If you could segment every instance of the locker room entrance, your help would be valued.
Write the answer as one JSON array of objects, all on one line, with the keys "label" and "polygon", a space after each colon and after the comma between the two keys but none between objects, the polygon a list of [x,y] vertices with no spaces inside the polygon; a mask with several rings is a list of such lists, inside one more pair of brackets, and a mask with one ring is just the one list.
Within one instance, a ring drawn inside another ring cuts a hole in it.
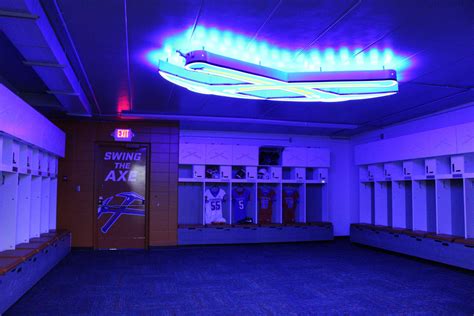
[{"label": "locker room entrance", "polygon": [[142,249],[147,247],[147,223],[148,207],[147,196],[148,178],[147,174],[148,168],[148,146],[143,144],[100,144],[96,145],[95,166],[95,196],[96,200],[95,217],[95,249],[128,249],[135,248]]}]

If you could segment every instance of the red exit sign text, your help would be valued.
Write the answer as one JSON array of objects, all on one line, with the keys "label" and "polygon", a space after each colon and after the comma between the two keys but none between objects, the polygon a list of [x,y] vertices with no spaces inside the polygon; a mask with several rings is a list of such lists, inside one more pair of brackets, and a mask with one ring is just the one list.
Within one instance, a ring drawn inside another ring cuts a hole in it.
[{"label": "red exit sign text", "polygon": [[114,136],[115,141],[131,141],[133,136],[133,133],[131,129],[115,129],[113,133],[113,138]]}]

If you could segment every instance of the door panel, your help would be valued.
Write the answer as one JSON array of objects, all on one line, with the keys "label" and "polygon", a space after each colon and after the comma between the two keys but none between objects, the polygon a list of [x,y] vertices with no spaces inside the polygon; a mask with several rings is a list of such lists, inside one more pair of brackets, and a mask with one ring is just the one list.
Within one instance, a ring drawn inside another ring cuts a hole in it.
[{"label": "door panel", "polygon": [[97,217],[96,224],[96,248],[102,249],[113,248],[121,249],[132,248],[146,248],[146,221],[147,161],[147,147],[143,145],[135,145],[131,144],[121,145],[113,145],[99,145],[97,149],[95,174],[96,184]]}]

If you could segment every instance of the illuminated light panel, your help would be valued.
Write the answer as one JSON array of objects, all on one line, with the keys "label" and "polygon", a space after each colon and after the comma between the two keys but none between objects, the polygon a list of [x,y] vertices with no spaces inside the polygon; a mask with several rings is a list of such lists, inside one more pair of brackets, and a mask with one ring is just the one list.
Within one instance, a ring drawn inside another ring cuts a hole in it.
[{"label": "illuminated light panel", "polygon": [[302,51],[298,49],[291,49],[274,45],[266,41],[259,40],[227,30],[197,26],[194,30],[190,27],[184,31],[160,39],[160,48],[148,51],[145,55],[147,62],[157,67],[160,61],[165,61],[175,65],[184,66],[186,60],[175,51],[187,52],[197,50],[202,50],[242,61],[288,72],[339,71],[375,70],[392,69],[396,70],[400,81],[404,71],[408,69],[410,61],[406,56],[401,56],[389,47],[377,48],[371,48],[364,51],[361,46],[349,45],[338,47],[313,48]]},{"label": "illuminated light panel", "polygon": [[391,95],[398,92],[398,85],[396,71],[392,70],[320,72],[287,72],[217,55],[203,50],[189,52],[186,56],[184,66],[179,66],[167,61],[159,61],[159,72],[162,77],[173,83],[198,93],[246,99],[304,102],[336,102],[374,98]]}]

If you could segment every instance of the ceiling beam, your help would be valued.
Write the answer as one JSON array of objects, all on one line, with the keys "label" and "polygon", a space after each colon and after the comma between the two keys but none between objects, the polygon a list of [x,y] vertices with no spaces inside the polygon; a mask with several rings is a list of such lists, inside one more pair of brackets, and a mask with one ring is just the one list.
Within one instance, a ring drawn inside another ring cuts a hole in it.
[{"label": "ceiling beam", "polygon": [[0,17],[5,18],[25,19],[32,20],[36,20],[40,17],[37,15],[28,13],[28,12],[9,11],[7,10],[0,10]]},{"label": "ceiling beam", "polygon": [[226,123],[252,124],[263,125],[272,125],[294,127],[320,128],[335,129],[355,129],[360,126],[354,124],[332,123],[309,122],[299,121],[292,121],[265,119],[253,118],[231,117],[201,116],[188,115],[158,114],[143,113],[121,112],[118,117],[131,119],[152,120],[186,121],[199,122]]}]

